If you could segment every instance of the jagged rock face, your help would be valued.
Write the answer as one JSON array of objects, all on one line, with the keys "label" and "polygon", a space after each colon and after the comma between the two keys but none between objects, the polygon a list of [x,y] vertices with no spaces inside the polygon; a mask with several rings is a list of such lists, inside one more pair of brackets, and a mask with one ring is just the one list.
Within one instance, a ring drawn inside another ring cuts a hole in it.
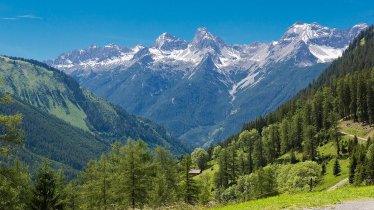
[{"label": "jagged rock face", "polygon": [[179,39],[173,36],[166,32],[162,34],[155,40],[154,46],[155,48],[164,51],[169,51],[186,49],[188,45],[188,42],[184,41],[186,40]]},{"label": "jagged rock face", "polygon": [[153,46],[147,47],[140,45],[130,48],[124,48],[114,45],[77,50],[62,54],[56,59],[47,63],[72,75],[85,87],[105,98],[124,107],[131,112],[142,115],[162,124],[181,139],[194,146],[206,146],[212,142],[221,140],[241,128],[242,123],[250,120],[257,116],[269,112],[288,99],[318,76],[328,63],[339,57],[356,35],[368,26],[364,24],[359,24],[345,30],[325,27],[315,23],[296,23],[289,27],[280,40],[268,43],[256,43],[244,45],[233,45],[227,44],[220,38],[212,34],[205,28],[198,28],[192,41],[188,42],[166,33],[161,34],[156,40]]}]

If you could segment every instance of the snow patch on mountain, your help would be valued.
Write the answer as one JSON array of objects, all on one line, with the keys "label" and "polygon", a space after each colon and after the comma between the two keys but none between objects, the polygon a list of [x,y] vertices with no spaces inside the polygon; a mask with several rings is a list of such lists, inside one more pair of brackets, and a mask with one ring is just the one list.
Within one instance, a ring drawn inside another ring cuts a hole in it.
[{"label": "snow patch on mountain", "polygon": [[344,51],[348,46],[347,46],[343,48],[335,48],[327,46],[311,45],[309,47],[311,53],[317,58],[319,63],[323,63],[330,62],[337,58],[341,56]]}]

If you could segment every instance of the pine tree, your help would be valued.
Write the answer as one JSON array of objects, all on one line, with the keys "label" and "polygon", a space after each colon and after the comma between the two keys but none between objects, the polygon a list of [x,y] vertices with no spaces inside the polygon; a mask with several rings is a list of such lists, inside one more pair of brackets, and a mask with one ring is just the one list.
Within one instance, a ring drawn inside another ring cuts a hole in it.
[{"label": "pine tree", "polygon": [[333,110],[333,106],[332,104],[333,98],[332,96],[331,89],[327,87],[323,89],[323,107],[322,105],[323,111],[323,121],[322,119],[323,128],[327,130],[328,129],[331,127],[330,114]]},{"label": "pine tree", "polygon": [[143,141],[139,140],[135,142],[129,138],[125,146],[121,151],[121,156],[123,156],[120,163],[121,167],[120,172],[121,180],[120,180],[118,192],[124,195],[123,199],[130,207],[134,209],[138,207],[142,208],[146,204],[149,199],[149,186],[153,186],[151,184],[152,177],[151,173],[154,168],[152,165],[152,160],[146,144]]},{"label": "pine tree", "polygon": [[291,141],[292,148],[299,150],[302,148],[303,132],[303,123],[302,118],[300,113],[295,113],[292,119],[292,124],[291,137],[292,143]]},{"label": "pine tree", "polygon": [[178,181],[177,166],[176,161],[171,153],[165,149],[161,147],[157,147],[155,150],[155,155],[154,162],[156,173],[155,171],[155,176],[151,193],[152,203],[155,207],[165,205],[172,203],[176,201],[178,197]]},{"label": "pine tree", "polygon": [[260,140],[260,136],[257,130],[256,129],[252,129],[251,131],[244,130],[239,136],[239,145],[240,145],[246,148],[246,151],[248,155],[247,162],[248,160],[247,167],[247,173],[251,173],[254,170],[253,155],[254,142],[256,142],[259,138]]},{"label": "pine tree", "polygon": [[10,209],[19,210],[26,209],[28,203],[30,199],[31,182],[29,173],[26,169],[21,163],[18,158],[14,162],[14,166],[11,168],[0,168],[0,209]]},{"label": "pine tree", "polygon": [[354,183],[355,177],[355,172],[357,165],[357,159],[355,155],[352,155],[350,159],[349,172],[349,183],[352,184]]},{"label": "pine tree", "polygon": [[278,127],[275,125],[271,125],[263,129],[262,133],[262,137],[264,146],[264,155],[267,163],[273,163],[280,153],[280,145]]},{"label": "pine tree", "polygon": [[228,166],[229,178],[230,183],[236,183],[237,178],[239,174],[238,171],[238,163],[237,165],[238,160],[237,151],[235,143],[232,143],[228,146],[227,150],[229,154],[229,162]]},{"label": "pine tree", "polygon": [[[18,113],[19,114],[11,115],[6,115],[0,114],[0,156],[8,154],[9,150],[9,147],[3,145],[21,144],[24,139],[25,136],[23,131],[19,128],[19,126],[22,121],[22,115]],[[9,95],[5,95],[1,97],[0,98],[0,104],[3,105],[8,105],[12,103],[12,99]]]},{"label": "pine tree", "polygon": [[226,149],[227,148],[222,148],[219,153],[217,160],[219,168],[218,172],[216,172],[215,177],[215,184],[218,189],[224,189],[228,187],[229,183],[230,174],[229,171],[229,155]]},{"label": "pine tree", "polygon": [[39,170],[37,174],[36,183],[33,191],[33,195],[30,206],[31,209],[39,210],[41,209],[45,210],[49,210],[64,209],[60,196],[56,189],[57,187],[57,176],[55,172],[49,168],[49,163],[45,161],[42,166]]},{"label": "pine tree", "polygon": [[284,154],[289,151],[290,147],[290,130],[289,121],[286,117],[280,124],[280,136],[281,150],[281,154]]},{"label": "pine tree", "polygon": [[368,146],[366,154],[366,161],[367,159],[366,166],[366,170],[367,172],[365,177],[367,185],[373,185],[374,183],[374,144],[370,144],[370,146]]},{"label": "pine tree", "polygon": [[110,171],[109,166],[108,159],[106,155],[102,155],[99,160],[93,160],[89,162],[85,170],[82,174],[83,185],[82,186],[82,201],[83,199],[82,207],[88,209],[97,208],[104,209],[108,209],[111,204],[113,199],[113,195],[110,195],[110,178],[112,171]]},{"label": "pine tree", "polygon": [[357,82],[357,112],[358,120],[361,122],[367,121],[367,111],[366,88],[366,84],[363,80],[361,75],[360,75],[356,78],[358,79]]},{"label": "pine tree", "polygon": [[327,163],[323,162],[321,167],[321,169],[322,167],[321,174],[323,177],[326,173],[326,164]]},{"label": "pine tree", "polygon": [[195,183],[194,179],[192,177],[189,172],[190,172],[192,163],[190,155],[187,155],[183,158],[182,165],[184,169],[183,174],[183,180],[182,184],[183,194],[184,201],[187,203],[192,204],[196,203],[197,200],[198,190]]},{"label": "pine tree", "polygon": [[357,186],[361,185],[364,179],[364,166],[360,163],[359,162],[355,171],[354,180],[353,184],[356,186]]},{"label": "pine tree", "polygon": [[357,121],[357,81],[356,76],[352,76],[349,81],[349,86],[351,95],[350,104],[350,112],[351,118],[355,121]]},{"label": "pine tree", "polygon": [[79,186],[77,181],[75,180],[74,180],[68,184],[65,188],[66,196],[66,205],[67,209],[75,210],[79,208]]},{"label": "pine tree", "polygon": [[333,175],[336,176],[340,176],[341,170],[340,164],[337,158],[336,157],[334,164],[333,171]]},{"label": "pine tree", "polygon": [[367,88],[366,86],[367,94],[366,99],[367,99],[368,117],[368,121],[369,125],[374,124],[374,93],[373,89],[374,85],[373,83],[369,78],[367,81]]},{"label": "pine tree", "polygon": [[323,127],[323,121],[324,123],[323,114],[323,96],[322,92],[317,92],[314,97],[313,102],[313,117],[314,121],[313,125],[314,125],[317,132],[321,130]]},{"label": "pine tree", "polygon": [[255,169],[258,169],[264,167],[266,163],[265,160],[264,155],[263,146],[261,138],[255,142],[253,156],[254,163]]},{"label": "pine tree", "polygon": [[305,135],[304,142],[304,157],[309,160],[315,160],[317,151],[316,152],[317,145],[315,141],[315,136],[316,130],[315,132],[315,127],[310,125],[306,127],[304,137]]},{"label": "pine tree", "polygon": [[[4,167],[1,161],[7,159],[6,155],[8,155],[12,147],[22,144],[24,137],[24,132],[18,127],[22,121],[22,115],[18,113],[13,115],[8,115],[0,114],[0,209],[24,209],[28,200],[29,187],[30,185],[29,180],[30,178],[28,173],[22,165],[17,158],[15,162],[14,168]],[[0,106],[6,106],[12,104],[12,98],[7,94],[0,97]]]}]

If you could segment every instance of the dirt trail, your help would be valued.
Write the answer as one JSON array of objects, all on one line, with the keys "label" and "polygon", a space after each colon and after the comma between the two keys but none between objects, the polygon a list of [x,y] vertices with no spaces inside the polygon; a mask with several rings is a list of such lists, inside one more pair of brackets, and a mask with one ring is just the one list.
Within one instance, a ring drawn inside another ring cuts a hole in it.
[{"label": "dirt trail", "polygon": [[[356,135],[354,135],[346,132],[340,131],[338,131],[342,134],[347,135],[353,137]],[[358,139],[360,140],[367,141],[367,138],[364,138],[356,136]]]},{"label": "dirt trail", "polygon": [[326,190],[329,191],[335,190],[342,186],[348,182],[348,178],[346,178],[342,180],[333,186]]},{"label": "dirt trail", "polygon": [[[330,205],[322,207],[310,208],[312,210],[357,210],[373,210],[374,208],[374,199],[367,199],[369,200],[364,200],[350,201],[344,202],[340,204]],[[308,207],[307,209],[309,209]]]}]

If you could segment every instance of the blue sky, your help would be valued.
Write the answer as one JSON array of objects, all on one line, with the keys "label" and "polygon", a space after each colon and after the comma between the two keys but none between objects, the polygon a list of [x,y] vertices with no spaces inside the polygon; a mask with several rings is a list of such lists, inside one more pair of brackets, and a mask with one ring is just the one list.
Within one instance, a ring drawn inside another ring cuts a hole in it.
[{"label": "blue sky", "polygon": [[255,41],[269,41],[279,39],[288,26],[297,21],[308,22],[317,22],[326,26],[340,28],[347,28],[357,23],[374,23],[374,0],[316,0],[312,1],[280,0],[268,1],[262,0],[245,1],[234,0],[222,1],[218,0],[162,1],[146,1],[136,0],[130,1],[124,0],[120,1],[108,0],[103,1],[89,0],[66,0],[62,1],[46,0],[0,0],[0,54],[31,58],[42,60],[54,58],[60,53],[68,50],[86,47],[94,43],[100,45],[111,43],[127,46],[139,44],[151,45],[157,36],[166,31],[176,36],[187,40],[191,40],[197,27],[203,26],[208,28],[211,32],[219,36],[227,43],[251,43]]}]

